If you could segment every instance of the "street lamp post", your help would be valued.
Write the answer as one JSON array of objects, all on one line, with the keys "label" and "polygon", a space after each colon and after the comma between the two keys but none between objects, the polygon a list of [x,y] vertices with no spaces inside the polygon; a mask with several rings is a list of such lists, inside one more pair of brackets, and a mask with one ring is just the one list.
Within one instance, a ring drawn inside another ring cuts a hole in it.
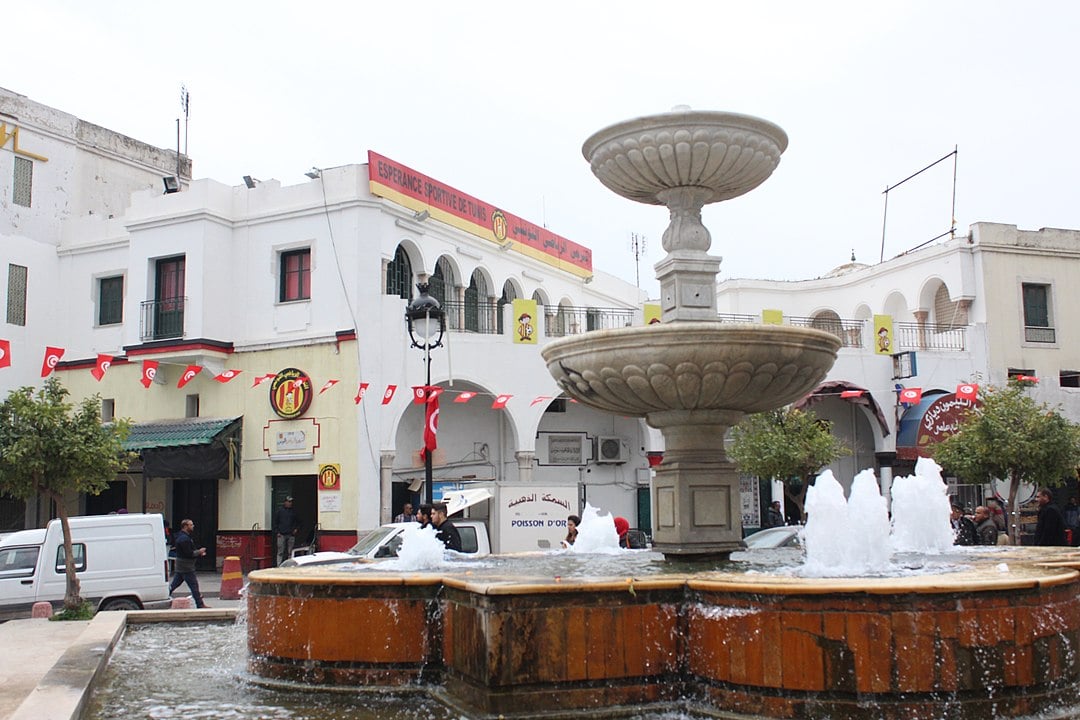
[{"label": "street lamp post", "polygon": [[[419,294],[406,308],[405,317],[412,346],[423,350],[426,370],[425,398],[427,390],[431,385],[431,350],[442,345],[442,338],[445,332],[445,312],[441,307],[439,301],[428,294],[429,284],[420,282],[417,286]],[[433,503],[433,483],[432,452],[425,450],[425,502],[429,504]]]}]

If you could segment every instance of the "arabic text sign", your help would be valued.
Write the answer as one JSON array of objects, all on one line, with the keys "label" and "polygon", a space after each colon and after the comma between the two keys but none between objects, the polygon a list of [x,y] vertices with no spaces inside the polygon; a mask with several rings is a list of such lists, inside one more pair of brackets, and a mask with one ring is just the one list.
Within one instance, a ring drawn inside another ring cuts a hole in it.
[{"label": "arabic text sign", "polygon": [[566,520],[568,515],[577,513],[577,486],[548,486],[539,488],[535,485],[505,486],[500,489],[499,516],[501,552],[513,552],[534,551],[540,549],[558,549],[566,534]]},{"label": "arabic text sign", "polygon": [[389,199],[403,206],[416,211],[426,210],[434,217],[469,233],[502,245],[510,243],[515,250],[582,277],[592,276],[591,250],[516,216],[369,150],[369,185],[372,194]]}]

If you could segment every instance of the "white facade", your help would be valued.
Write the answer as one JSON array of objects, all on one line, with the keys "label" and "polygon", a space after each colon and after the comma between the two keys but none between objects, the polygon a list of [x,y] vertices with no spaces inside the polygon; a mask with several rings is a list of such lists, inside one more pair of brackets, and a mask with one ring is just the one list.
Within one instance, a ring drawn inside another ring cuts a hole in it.
[{"label": "white facade", "polygon": [[[1080,360],[1080,334],[1077,323],[1080,262],[1080,231],[1048,229],[1026,232],[1009,225],[976,223],[968,234],[907,253],[870,267],[853,262],[817,279],[792,282],[729,279],[718,284],[718,309],[728,321],[760,321],[763,309],[782,310],[786,322],[811,325],[838,333],[845,343],[826,380],[866,389],[882,411],[884,426],[876,420],[870,406],[840,400],[838,386],[812,408],[834,423],[834,430],[854,451],[854,456],[834,462],[832,469],[842,481],[849,484],[855,472],[866,467],[892,468],[897,447],[898,423],[904,412],[896,391],[898,387],[919,388],[924,392],[953,393],[959,383],[1004,384],[1010,374],[1031,374],[1040,380],[1031,391],[1036,400],[1059,406],[1072,421],[1080,421],[1080,389],[1076,385]],[[873,315],[890,315],[894,325],[894,352],[915,351],[917,375],[894,379],[892,357],[875,353]],[[1025,285],[1050,298],[1047,318],[1025,317]],[[898,462],[897,470],[907,474],[911,465]]]},{"label": "white facade", "polygon": [[[243,418],[238,475],[201,483],[178,477],[128,480],[126,504],[164,513],[173,523],[192,513],[201,529],[238,544],[254,528],[265,534],[282,494],[293,494],[308,529],[318,523],[325,546],[350,543],[356,532],[389,520],[425,476],[421,454],[425,406],[413,404],[411,387],[425,385],[424,355],[410,344],[403,313],[416,283],[440,272],[450,323],[442,345],[431,352],[431,381],[442,389],[437,450],[433,457],[435,487],[461,483],[490,487],[495,498],[470,512],[493,526],[493,548],[534,549],[562,538],[566,515],[579,512],[585,501],[646,526],[648,509],[639,514],[639,497],[647,497],[649,436],[641,420],[605,415],[558,398],[539,351],[555,335],[642,322],[642,294],[635,286],[600,272],[570,272],[516,245],[496,243],[371,193],[367,164],[324,169],[311,181],[285,187],[273,180],[235,188],[210,180],[196,180],[181,193],[161,194],[161,172],[149,172],[129,200],[91,213],[69,213],[43,241],[21,238],[13,245],[32,260],[35,291],[28,300],[28,323],[18,334],[5,324],[0,338],[16,337],[13,366],[0,372],[0,393],[23,384],[37,384],[45,346],[65,348],[57,373],[76,399],[98,392],[118,416],[140,423],[197,415],[206,418]],[[278,418],[269,402],[270,381],[253,388],[254,378],[297,367],[312,382],[312,406],[297,419]],[[538,301],[537,345],[515,344],[512,305],[498,303],[503,295]],[[544,538],[499,537],[511,517],[524,517],[523,496],[542,506],[546,494],[554,505],[533,509],[546,520]],[[296,254],[307,259],[310,287],[307,297],[283,300],[284,266]],[[99,324],[104,279],[123,278],[122,321]],[[555,464],[548,446],[550,435],[582,438],[580,462]],[[600,437],[617,439],[622,451],[614,462],[596,462],[593,449]],[[341,469],[340,490],[317,490],[320,473],[329,464]],[[156,379],[147,389],[140,382],[143,360],[159,362]],[[101,382],[90,374],[100,353],[113,358]],[[190,383],[178,388],[181,375],[190,364],[204,368]],[[409,281],[404,294],[390,280],[403,266]],[[213,377],[228,369],[241,371],[229,384]],[[500,393],[512,396],[503,410],[490,407]],[[380,401],[391,384],[398,388],[389,405]],[[182,274],[179,286],[163,296],[162,288]],[[467,403],[454,402],[464,390],[478,394]],[[368,385],[362,402],[354,402],[360,383]]]}]

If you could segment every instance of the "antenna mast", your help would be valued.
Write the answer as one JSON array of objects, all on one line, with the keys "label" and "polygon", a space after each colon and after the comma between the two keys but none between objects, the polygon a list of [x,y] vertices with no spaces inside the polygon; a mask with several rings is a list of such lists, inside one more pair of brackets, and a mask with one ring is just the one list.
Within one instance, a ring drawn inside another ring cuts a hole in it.
[{"label": "antenna mast", "polygon": [[181,109],[184,115],[184,154],[187,155],[188,151],[188,129],[190,102],[190,95],[185,85],[181,85],[180,94]]},{"label": "antenna mast", "polygon": [[644,254],[646,249],[647,241],[645,237],[637,233],[631,233],[630,248],[633,253],[635,261],[635,268],[636,286],[640,289],[640,283],[639,260]]}]

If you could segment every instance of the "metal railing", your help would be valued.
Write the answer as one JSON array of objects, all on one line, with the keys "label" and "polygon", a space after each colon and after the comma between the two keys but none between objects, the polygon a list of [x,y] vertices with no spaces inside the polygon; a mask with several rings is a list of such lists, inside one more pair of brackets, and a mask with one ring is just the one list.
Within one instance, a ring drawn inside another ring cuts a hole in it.
[{"label": "metal railing", "polygon": [[187,302],[186,298],[173,298],[165,300],[145,301],[141,303],[140,324],[140,337],[142,341],[176,338],[184,337],[184,313]]},{"label": "metal railing", "polygon": [[790,325],[800,327],[807,327],[831,333],[842,340],[842,347],[863,348],[863,329],[866,321],[827,317],[806,317],[792,316],[786,318]]},{"label": "metal railing", "polygon": [[446,326],[448,331],[484,334],[497,334],[499,330],[497,303],[483,302],[476,303],[448,300],[441,303],[446,316]]},{"label": "metal railing", "polygon": [[579,334],[588,331],[624,327],[634,324],[636,310],[627,308],[600,308],[544,305],[543,307],[547,337],[560,337]]},{"label": "metal railing", "polygon": [[966,327],[960,327],[944,324],[924,324],[904,322],[896,322],[893,326],[896,349],[905,350],[964,351],[966,347]]}]

